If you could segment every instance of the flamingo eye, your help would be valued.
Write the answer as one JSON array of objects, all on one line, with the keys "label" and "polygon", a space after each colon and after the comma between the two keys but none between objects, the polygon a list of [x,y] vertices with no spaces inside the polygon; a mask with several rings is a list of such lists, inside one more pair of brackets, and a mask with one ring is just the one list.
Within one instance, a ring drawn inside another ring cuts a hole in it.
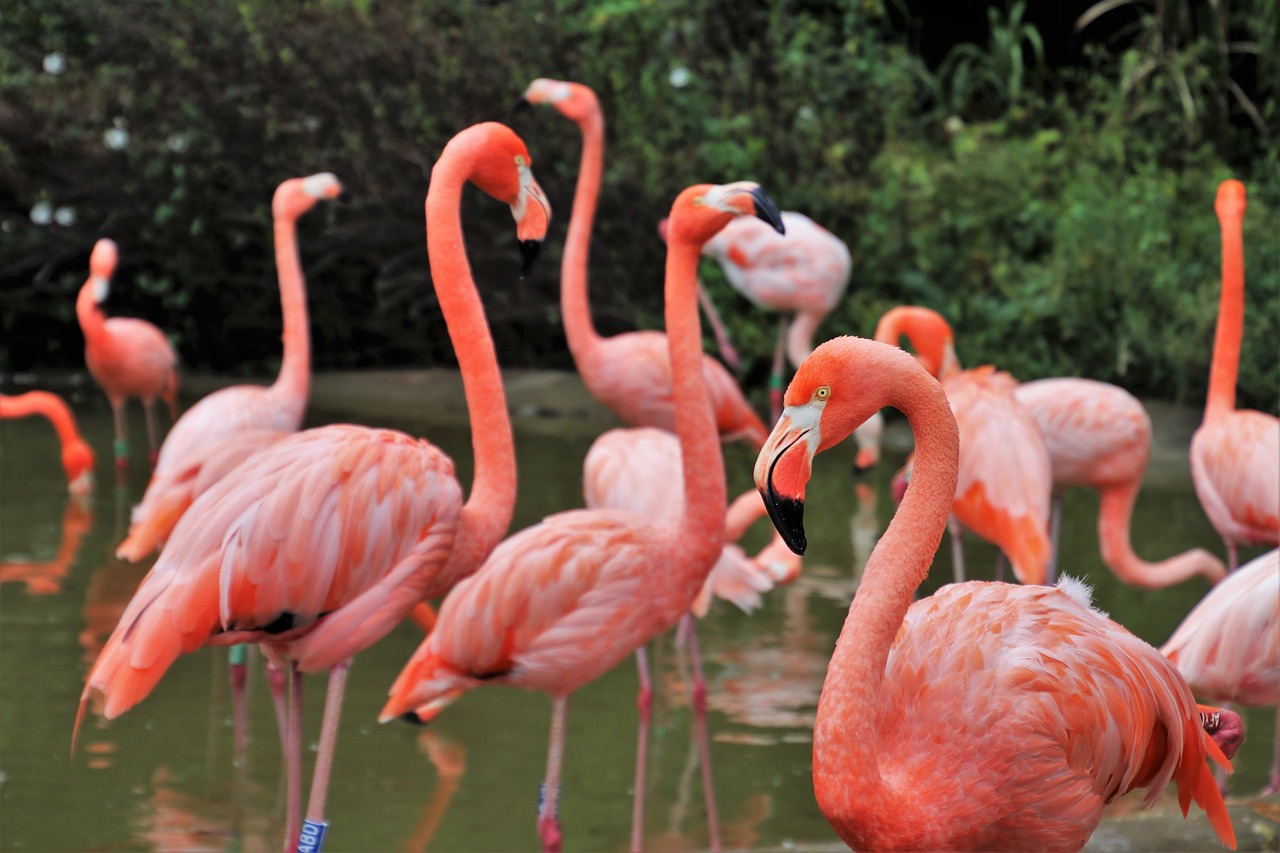
[{"label": "flamingo eye", "polygon": [[814,398],[820,401],[824,401],[828,399],[831,392],[829,386],[821,386],[814,391]]},{"label": "flamingo eye", "polygon": [[517,167],[524,167],[526,164],[525,159],[523,155],[516,155],[514,159]]}]

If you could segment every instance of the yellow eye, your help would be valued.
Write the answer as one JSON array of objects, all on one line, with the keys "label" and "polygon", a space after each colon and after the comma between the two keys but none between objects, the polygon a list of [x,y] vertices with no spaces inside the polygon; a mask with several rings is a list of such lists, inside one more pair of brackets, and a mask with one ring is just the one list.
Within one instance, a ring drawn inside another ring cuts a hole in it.
[{"label": "yellow eye", "polygon": [[814,393],[814,398],[821,401],[824,401],[829,398],[831,392],[829,386],[820,386]]},{"label": "yellow eye", "polygon": [[515,163],[517,167],[521,167],[525,166],[525,158],[521,155],[516,155],[515,159]]}]

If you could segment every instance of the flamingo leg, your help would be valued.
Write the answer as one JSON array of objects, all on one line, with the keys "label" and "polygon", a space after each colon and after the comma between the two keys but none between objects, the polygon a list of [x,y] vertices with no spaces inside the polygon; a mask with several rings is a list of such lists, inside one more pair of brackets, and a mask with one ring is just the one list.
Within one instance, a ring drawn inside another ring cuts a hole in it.
[{"label": "flamingo leg", "polygon": [[560,780],[568,696],[555,696],[552,701],[552,714],[550,739],[546,775],[543,783],[538,812],[538,834],[544,853],[560,853],[564,834],[558,816],[558,803],[560,791]]},{"label": "flamingo leg", "polygon": [[713,782],[706,713],[707,709],[707,692],[694,620],[692,614],[686,613],[682,618],[686,628],[693,671],[691,686],[691,706],[694,713],[694,725],[700,760],[708,826],[709,850],[720,851],[720,838]]},{"label": "flamingo leg", "polygon": [[650,720],[652,705],[652,693],[646,647],[642,646],[636,650],[636,659],[639,682],[639,691],[637,697],[637,708],[639,717],[635,779],[634,785],[632,827],[630,850],[634,853],[638,853],[643,847],[643,824],[647,755]]},{"label": "flamingo leg", "polygon": [[1005,573],[1006,559],[1003,551],[997,550],[994,573],[994,580],[997,582],[1003,582]]},{"label": "flamingo leg", "polygon": [[125,401],[110,399],[110,404],[113,411],[113,415],[115,434],[115,442],[113,447],[117,471],[124,471],[127,466],[128,452],[127,427],[125,413]]},{"label": "flamingo leg", "polygon": [[1056,566],[1058,551],[1061,522],[1062,504],[1062,495],[1056,491],[1052,494],[1050,531],[1051,541],[1051,553],[1046,576],[1046,583],[1052,585],[1056,578]]},{"label": "flamingo leg", "polygon": [[322,720],[321,732],[304,826],[304,841],[300,841],[299,852],[312,851],[319,853],[323,850],[324,835],[328,825],[324,818],[324,812],[346,681],[351,662],[349,658],[331,669]]},{"label": "flamingo leg", "polygon": [[1228,565],[1227,567],[1228,573],[1234,572],[1238,566],[1238,548],[1235,543],[1229,540],[1224,540],[1228,558]]},{"label": "flamingo leg", "polygon": [[159,447],[155,408],[155,399],[144,401],[144,412],[148,438],[149,454],[149,461],[152,468],[156,465]]},{"label": "flamingo leg", "polygon": [[294,662],[290,660],[289,667],[286,735],[284,739],[286,782],[286,826],[284,852],[291,853],[296,850],[300,833],[301,798],[302,698],[302,675]]},{"label": "flamingo leg", "polygon": [[948,529],[950,536],[952,552],[954,579],[956,583],[962,583],[965,579],[962,533],[959,523],[952,518],[948,522]]},{"label": "flamingo leg", "polygon": [[770,414],[771,422],[776,423],[781,414],[783,406],[783,371],[785,363],[786,333],[788,322],[788,317],[784,313],[780,318],[778,336],[774,354],[769,382]]},{"label": "flamingo leg", "polygon": [[708,292],[699,279],[697,287],[697,295],[699,304],[706,315],[722,359],[731,370],[736,372],[741,364],[740,358],[732,344],[725,326]]},{"label": "flamingo leg", "polygon": [[234,755],[238,762],[243,756],[248,742],[248,720],[246,699],[247,661],[248,644],[239,644],[228,648],[228,676],[230,684],[233,715],[233,743]]},{"label": "flamingo leg", "polygon": [[1260,792],[1260,796],[1269,796],[1280,792],[1280,707],[1277,707],[1274,739],[1273,746],[1273,758],[1268,785]]}]

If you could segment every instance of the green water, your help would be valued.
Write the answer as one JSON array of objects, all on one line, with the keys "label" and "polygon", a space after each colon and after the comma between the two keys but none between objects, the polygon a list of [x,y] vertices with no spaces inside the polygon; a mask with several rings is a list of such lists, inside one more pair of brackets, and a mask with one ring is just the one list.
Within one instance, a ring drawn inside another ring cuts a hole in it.
[{"label": "green water", "polygon": [[[141,496],[147,478],[140,411],[131,410],[135,458],[122,486],[114,485],[109,412],[93,391],[75,407],[87,437],[100,454],[97,486],[87,507],[93,519],[67,566],[33,567],[58,555],[68,500],[52,433],[43,421],[0,422],[0,667],[0,847],[6,850],[279,849],[283,798],[278,744],[271,704],[257,667],[250,684],[251,742],[241,762],[234,761],[225,653],[211,648],[179,659],[150,697],[116,721],[87,720],[76,756],[68,758],[71,728],[88,660],[148,567],[119,563],[110,554],[122,536],[129,505]],[[853,457],[841,447],[818,460],[805,512],[811,553],[796,585],[770,593],[762,610],[748,616],[720,602],[698,627],[709,679],[713,764],[726,848],[798,846],[836,842],[813,800],[809,772],[810,728],[821,679],[868,544],[892,514],[886,480],[900,459],[889,457],[869,481],[875,497],[857,500],[849,472]],[[550,704],[544,696],[496,686],[472,691],[426,728],[374,722],[385,692],[421,636],[406,624],[357,658],[351,673],[330,797],[330,850],[511,850],[536,848],[534,813],[546,756]],[[629,835],[636,718],[634,666],[623,665],[570,701],[561,808],[568,850],[623,850]],[[688,656],[668,636],[650,646],[656,673],[646,821],[647,847],[671,851],[705,847],[707,839],[700,780],[691,744],[684,676]],[[1199,579],[1159,593],[1121,587],[1099,562],[1095,532],[1096,495],[1075,491],[1066,501],[1060,566],[1096,585],[1095,603],[1148,641],[1161,642],[1208,587]],[[1223,551],[1183,475],[1151,477],[1134,515],[1135,549],[1150,559],[1198,546]],[[588,440],[518,435],[521,482],[516,527],[580,503],[580,471]],[[1247,711],[1248,739],[1238,758],[1232,791],[1255,792],[1264,782],[1271,754],[1272,712]],[[463,483],[470,477],[468,432],[407,422],[392,425],[430,438],[455,458]],[[748,487],[753,457],[736,446],[727,455],[731,494]],[[307,742],[317,738],[323,681],[307,679]],[[990,578],[995,551],[969,539],[970,574]],[[943,543],[929,588],[950,577],[949,549]],[[758,546],[767,534],[762,524],[748,542]]]}]

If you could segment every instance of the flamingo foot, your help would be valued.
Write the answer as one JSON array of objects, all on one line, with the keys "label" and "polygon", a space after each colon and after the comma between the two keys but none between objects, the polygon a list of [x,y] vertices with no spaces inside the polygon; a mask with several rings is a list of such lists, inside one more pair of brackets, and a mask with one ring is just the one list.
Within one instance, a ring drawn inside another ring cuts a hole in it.
[{"label": "flamingo foot", "polygon": [[540,790],[539,805],[538,834],[542,847],[543,853],[560,853],[563,842],[563,831],[558,815],[554,812],[543,814],[543,801],[545,797],[545,783]]}]

